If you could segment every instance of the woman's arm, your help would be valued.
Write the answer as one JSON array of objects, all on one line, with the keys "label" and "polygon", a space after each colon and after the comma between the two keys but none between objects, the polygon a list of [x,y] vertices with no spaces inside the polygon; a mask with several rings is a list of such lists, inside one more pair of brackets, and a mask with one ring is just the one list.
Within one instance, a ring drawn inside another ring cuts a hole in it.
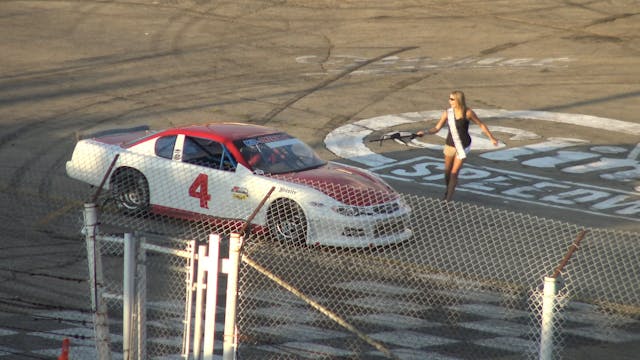
[{"label": "woman's arm", "polygon": [[416,132],[416,135],[420,137],[424,135],[425,133],[434,134],[438,132],[444,125],[447,119],[447,113],[445,110],[438,122],[434,127],[430,129],[425,131],[423,130]]},{"label": "woman's arm", "polygon": [[494,146],[498,146],[498,141],[492,134],[489,129],[477,116],[473,110],[469,109],[467,109],[467,115],[466,113],[467,118],[471,120],[473,122],[480,127],[480,128],[491,141]]}]

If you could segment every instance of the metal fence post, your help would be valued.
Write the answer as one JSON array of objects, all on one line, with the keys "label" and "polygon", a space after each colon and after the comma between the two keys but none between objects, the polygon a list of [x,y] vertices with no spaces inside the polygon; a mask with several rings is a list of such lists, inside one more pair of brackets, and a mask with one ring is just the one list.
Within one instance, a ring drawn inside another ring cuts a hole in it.
[{"label": "metal fence post", "polygon": [[203,360],[213,360],[214,356],[215,332],[215,328],[217,301],[217,291],[219,264],[219,254],[220,236],[216,234],[211,234],[209,238],[209,253],[206,260],[207,281],[206,282],[206,294],[204,334],[203,355]]},{"label": "metal fence post", "polygon": [[135,297],[136,249],[134,240],[131,233],[124,233],[124,253],[123,276],[123,358],[126,360],[132,359],[132,355],[135,351],[134,346],[134,337],[133,324]]},{"label": "metal fence post", "polygon": [[136,248],[137,258],[135,271],[137,280],[136,283],[135,312],[137,328],[137,340],[138,360],[145,359],[147,358],[147,334],[146,330],[147,326],[146,322],[147,296],[147,273],[146,240],[143,236],[136,239]]},{"label": "metal fence post", "polygon": [[188,251],[190,255],[188,258],[188,267],[185,282],[185,287],[186,291],[185,298],[185,313],[183,331],[183,339],[182,354],[183,358],[188,359],[191,351],[192,331],[192,323],[193,299],[195,287],[194,288],[195,279],[196,249],[196,242],[192,239],[189,243]]},{"label": "metal fence post", "polygon": [[84,224],[83,233],[85,236],[88,260],[90,288],[91,288],[91,298],[97,355],[99,360],[111,360],[110,339],[107,317],[107,309],[106,304],[103,300],[103,289],[104,285],[103,278],[103,273],[100,250],[99,238],[97,237],[98,227],[98,223],[97,208],[95,203],[86,203],[84,206]]},{"label": "metal fence post", "polygon": [[201,244],[198,248],[197,266],[196,295],[195,314],[194,331],[193,348],[194,360],[201,360],[202,342],[203,333],[202,324],[204,298],[205,284],[204,286],[205,272],[204,260],[206,257],[207,247]]},{"label": "metal fence post", "polygon": [[555,329],[558,309],[556,308],[558,304],[558,289],[562,272],[577,249],[587,233],[587,230],[581,230],[558,266],[550,277],[545,277],[544,283],[542,305],[541,331],[539,355],[539,360],[549,360],[553,358],[554,344],[554,331]]},{"label": "metal fence post", "polygon": [[231,234],[229,249],[229,260],[227,268],[228,275],[227,282],[226,304],[224,330],[223,353],[223,360],[233,360],[235,353],[236,306],[237,302],[238,274],[239,262],[243,239],[238,233]]},{"label": "metal fence post", "polygon": [[544,282],[542,305],[541,332],[540,350],[539,355],[539,360],[551,360],[553,355],[554,322],[554,318],[557,290],[557,279],[554,277],[545,277]]}]

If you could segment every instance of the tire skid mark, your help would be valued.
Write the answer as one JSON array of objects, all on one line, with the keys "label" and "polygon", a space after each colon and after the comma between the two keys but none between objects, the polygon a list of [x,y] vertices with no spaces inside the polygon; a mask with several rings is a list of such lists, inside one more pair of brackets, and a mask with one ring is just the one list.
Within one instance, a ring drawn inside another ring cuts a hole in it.
[{"label": "tire skid mark", "polygon": [[[176,60],[176,64],[183,73],[181,64],[185,63],[184,56],[184,52],[182,44],[187,43],[185,40],[190,31],[203,21],[209,19],[210,12],[216,8],[216,6],[212,5],[199,14],[199,16],[191,16],[188,14],[180,13],[170,19],[169,24],[177,22],[182,18],[186,19],[185,23],[179,26],[179,28],[171,35],[169,30],[170,26],[166,27],[163,33],[167,36],[155,36],[155,43],[157,44],[162,43],[162,39],[167,39],[171,38],[170,52]],[[214,67],[213,75],[216,72]]]},{"label": "tire skid mark", "polygon": [[379,61],[387,57],[395,55],[404,52],[416,49],[417,47],[414,46],[410,47],[405,47],[380,55],[379,56],[357,64],[321,82],[317,85],[301,92],[296,96],[277,107],[267,114],[260,123],[264,125],[269,123],[274,117],[300,100],[318,91],[343,78],[353,72],[372,63]]},{"label": "tire skid mark", "polygon": [[108,101],[103,100],[91,103],[66,111],[54,114],[34,121],[28,122],[12,131],[1,136],[0,139],[0,150],[11,142],[21,137],[24,137],[34,132],[38,131],[49,122],[59,118],[68,116],[86,109],[89,109],[97,105],[108,103]]},{"label": "tire skid mark", "polygon": [[95,101],[69,110],[53,114],[35,121],[29,122],[6,134],[0,137],[0,149],[6,146],[11,141],[13,141],[21,137],[25,137],[33,133],[38,131],[52,121],[62,118],[68,117],[73,114],[78,113],[84,110],[90,109],[96,106],[107,104],[117,98],[111,98],[111,99]]},{"label": "tire skid mark", "polygon": [[[14,188],[19,186],[30,169],[37,167],[38,162],[42,161],[48,154],[52,153],[52,149],[61,147],[70,140],[66,137],[62,137],[46,144],[39,150],[34,152],[27,158],[23,162],[12,175],[8,183],[9,188]],[[112,121],[118,118],[147,108],[154,105],[145,105],[96,121],[87,124],[84,118],[74,121],[67,122],[62,126],[57,127],[58,130],[69,128],[77,128],[76,130],[87,130],[92,128]],[[65,152],[55,161],[42,171],[43,176],[40,181],[38,189],[38,194],[47,194],[50,188],[53,174],[59,165],[64,162],[64,158],[70,155]],[[108,100],[98,102],[64,113],[63,116],[67,116],[85,109],[98,105],[107,104],[115,100],[122,100],[118,98],[113,98]],[[27,134],[21,132],[20,136],[24,136],[28,134],[44,128],[43,126],[35,126],[31,125]],[[39,125],[46,124],[47,119],[39,121]],[[60,119],[60,114],[52,116],[55,119]],[[83,124],[79,128],[76,127],[80,124]]]},{"label": "tire skid mark", "polygon": [[[81,2],[77,7],[73,8],[73,13],[77,15],[77,20],[72,24],[70,24],[71,28],[70,34],[79,33],[78,29],[84,24],[90,22],[90,17],[97,14],[100,10],[105,8],[108,3],[104,2],[97,1],[95,2],[89,2],[87,3]],[[71,12],[70,10],[66,12]]]},{"label": "tire skid mark", "polygon": [[[187,8],[153,3],[148,4],[140,3],[108,2],[95,1],[87,2],[70,0],[66,3],[78,3],[83,5],[78,7],[79,19],[77,23],[72,24],[70,34],[78,31],[79,26],[92,16],[99,16],[99,10],[109,6],[136,7],[152,8],[154,9],[163,8],[169,10],[176,10],[178,13],[170,19],[177,19],[181,17],[187,17],[200,18],[201,20],[212,19],[223,22],[232,23],[238,22],[236,18],[222,16],[211,13],[211,7],[204,12],[193,8],[198,5]],[[111,67],[120,64],[125,64],[133,62],[146,60],[152,57],[174,56],[175,54],[169,51],[164,52],[149,54],[142,53],[138,56],[131,56],[105,63],[108,58],[102,57],[96,58],[80,59],[80,61],[90,60],[81,64],[58,69],[27,72],[11,75],[0,76],[0,80],[10,80],[14,79],[19,83],[23,82],[24,78],[37,77],[47,78],[53,74],[59,74],[66,77],[68,71],[87,69],[91,71],[95,71],[96,63]],[[205,47],[206,50],[211,50],[217,46],[213,44],[209,47]],[[260,35],[269,36],[268,32],[259,32]],[[29,1],[40,2],[36,0],[26,0]],[[254,40],[261,40],[260,37]],[[256,27],[256,24],[250,25]]]},{"label": "tire skid mark", "polygon": [[431,73],[423,76],[414,77],[403,79],[391,85],[388,90],[372,98],[369,102],[350,114],[343,116],[336,116],[324,125],[321,131],[324,133],[328,133],[343,124],[350,122],[355,117],[370,106],[379,103],[389,96],[408,87],[423,81],[428,78],[436,74],[437,73]]},{"label": "tire skid mark", "polygon": [[[173,17],[169,22],[170,24],[181,18],[185,18],[189,21],[182,25],[182,27],[176,31],[171,41],[171,50],[167,53],[176,58],[178,67],[183,61],[185,51],[183,46],[180,46],[187,34],[201,22],[212,18],[221,20],[220,15],[212,14],[219,6],[210,6],[203,10],[191,10],[187,15],[179,14]],[[254,43],[258,46],[267,40],[279,37],[288,34],[289,26],[285,29],[275,29],[269,26],[249,23],[249,26],[258,29],[264,28],[271,31],[261,31],[256,33],[249,37],[245,34],[242,37],[242,42],[250,42]],[[296,31],[306,33],[311,36],[319,36],[316,32],[318,28],[314,25],[296,27]],[[226,22],[235,24],[240,23],[242,18],[248,16],[246,12],[240,16],[222,18]],[[163,33],[165,37],[154,36],[154,43],[160,43],[162,38],[169,38],[170,32],[167,27]],[[274,5],[266,4],[257,9],[253,9],[250,13],[255,14],[273,6]],[[229,38],[225,38],[224,46],[228,46],[229,42],[236,43],[240,43],[240,41],[233,41]],[[218,79],[215,66],[212,71],[213,73],[212,79]],[[207,48],[215,48],[216,44],[212,44]],[[288,71],[281,74],[284,75],[289,75]],[[205,82],[210,81],[208,78]]]},{"label": "tire skid mark", "polygon": [[[44,158],[47,154],[51,153],[51,149],[63,147],[63,145],[69,142],[69,137],[62,137],[47,144],[47,146],[36,152],[24,162],[26,165],[19,167],[14,175],[9,182],[9,186],[13,186],[18,185],[22,176],[31,168],[36,166],[37,162]],[[38,192],[42,194],[46,193],[52,180],[52,177],[48,175],[53,173],[59,166],[65,162],[67,157],[71,154],[64,152],[46,168],[42,172],[43,176]],[[113,121],[113,120],[131,113],[145,109],[144,108],[138,108],[105,118],[99,121],[88,124],[77,129],[79,131],[85,131],[94,127]],[[70,124],[67,124],[66,128],[77,125],[74,123]]]},{"label": "tire skid mark", "polygon": [[[50,188],[52,188],[53,178],[58,175],[55,173],[57,169],[61,169],[69,158],[71,153],[63,152],[58,156],[56,157],[46,169],[44,169],[44,174],[47,174],[41,178],[40,183],[38,187],[38,195],[42,197],[48,196]],[[63,147],[66,140],[62,141],[59,141],[54,144],[55,147]]]},{"label": "tire skid mark", "polygon": [[[61,168],[71,154],[66,151],[53,151],[53,149],[64,148],[69,141],[69,137],[61,137],[56,140],[48,143],[40,150],[33,153],[18,166],[12,175],[8,183],[7,189],[13,192],[20,188],[28,173],[34,168],[38,168],[38,163],[44,161],[47,154],[54,154],[59,153],[53,162],[48,162],[46,168],[38,169],[39,182],[37,189],[37,194],[32,194],[39,198],[54,201],[62,201],[66,203],[63,207],[48,213],[36,222],[40,226],[45,226],[58,217],[63,216],[70,211],[75,209],[81,204],[80,202],[62,198],[56,199],[50,195],[54,178],[65,175],[56,172]],[[96,121],[86,124],[84,119],[76,121],[68,122],[63,126],[57,127],[57,129],[72,128],[76,128],[79,122],[83,125],[78,129],[81,131],[90,129],[112,121],[117,118],[142,110],[155,105],[145,105]],[[119,98],[114,98],[107,101],[100,102],[92,105],[109,103]],[[74,111],[70,111],[65,114],[70,114]],[[38,129],[43,128],[41,125]]]},{"label": "tire skid mark", "polygon": [[[621,43],[623,37],[604,35],[598,32],[589,30],[588,28],[626,18],[640,15],[640,13],[636,12],[634,13],[611,14],[584,24],[571,27],[549,24],[527,19],[517,18],[509,16],[501,15],[496,16],[497,19],[539,27],[543,27],[556,30],[562,33],[567,33],[564,38],[569,39],[588,41],[601,42]],[[553,35],[542,35],[538,37],[521,43],[523,44],[551,37]],[[599,11],[583,6],[574,5],[588,10],[600,13]],[[624,45],[624,48],[631,50],[637,50]]]}]

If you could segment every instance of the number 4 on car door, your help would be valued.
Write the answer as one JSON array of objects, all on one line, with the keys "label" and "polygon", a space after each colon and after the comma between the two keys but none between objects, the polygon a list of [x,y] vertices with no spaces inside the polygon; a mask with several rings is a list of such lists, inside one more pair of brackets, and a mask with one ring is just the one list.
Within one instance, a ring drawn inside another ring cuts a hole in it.
[{"label": "number 4 on car door", "polygon": [[200,207],[208,209],[209,207],[209,201],[211,200],[211,196],[208,190],[208,175],[200,173],[196,178],[189,188],[189,196],[196,198],[200,200]]}]

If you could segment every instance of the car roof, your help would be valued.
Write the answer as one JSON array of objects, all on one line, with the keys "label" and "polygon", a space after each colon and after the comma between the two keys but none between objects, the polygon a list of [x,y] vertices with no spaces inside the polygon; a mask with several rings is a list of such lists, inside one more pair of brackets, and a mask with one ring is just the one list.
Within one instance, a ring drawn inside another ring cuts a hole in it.
[{"label": "car roof", "polygon": [[212,137],[219,137],[231,141],[281,132],[275,129],[255,124],[237,123],[226,122],[224,123],[214,123],[197,125],[193,125],[175,128],[167,131],[176,131],[191,136]]}]

